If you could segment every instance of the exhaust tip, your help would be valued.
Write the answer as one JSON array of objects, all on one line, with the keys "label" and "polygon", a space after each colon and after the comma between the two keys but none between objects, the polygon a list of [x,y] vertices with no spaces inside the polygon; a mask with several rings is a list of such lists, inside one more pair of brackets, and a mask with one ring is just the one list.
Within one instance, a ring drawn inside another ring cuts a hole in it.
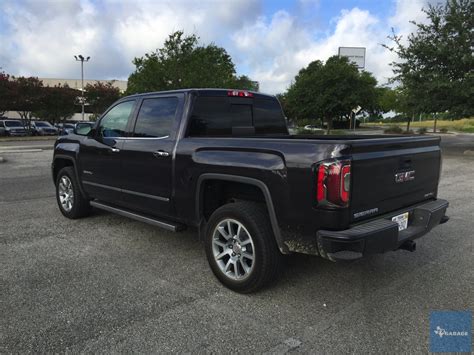
[{"label": "exhaust tip", "polygon": [[413,240],[409,240],[405,242],[399,247],[399,249],[406,250],[412,252],[416,251],[416,242],[412,241]]}]

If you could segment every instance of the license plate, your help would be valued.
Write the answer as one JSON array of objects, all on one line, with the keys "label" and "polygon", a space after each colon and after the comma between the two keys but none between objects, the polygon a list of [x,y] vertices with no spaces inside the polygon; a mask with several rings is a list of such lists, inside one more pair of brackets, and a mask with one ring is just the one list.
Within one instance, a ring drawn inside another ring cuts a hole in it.
[{"label": "license plate", "polygon": [[407,229],[408,225],[409,212],[405,212],[405,213],[392,217],[392,221],[396,222],[398,225],[398,230],[401,231]]}]

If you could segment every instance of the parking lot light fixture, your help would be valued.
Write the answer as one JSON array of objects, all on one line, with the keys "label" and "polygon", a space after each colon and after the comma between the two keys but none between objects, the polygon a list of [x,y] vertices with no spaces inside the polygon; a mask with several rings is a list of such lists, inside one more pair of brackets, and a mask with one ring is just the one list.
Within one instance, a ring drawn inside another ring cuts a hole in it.
[{"label": "parking lot light fixture", "polygon": [[85,110],[85,106],[84,87],[84,62],[88,62],[90,58],[90,56],[87,56],[87,58],[84,58],[84,56],[80,54],[81,55],[74,56],[75,60],[81,62],[81,96],[82,116],[82,121],[84,121]]}]

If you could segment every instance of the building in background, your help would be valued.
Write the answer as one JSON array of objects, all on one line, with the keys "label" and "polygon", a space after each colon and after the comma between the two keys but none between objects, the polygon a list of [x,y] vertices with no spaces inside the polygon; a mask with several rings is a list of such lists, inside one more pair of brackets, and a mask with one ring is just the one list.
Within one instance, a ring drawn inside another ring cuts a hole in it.
[{"label": "building in background", "polygon": [[[42,81],[44,86],[49,86],[51,87],[59,85],[64,86],[66,85],[74,89],[81,90],[81,79],[70,79],[48,78],[37,78]],[[88,79],[84,79],[84,87],[89,84],[93,85],[99,83],[105,84],[110,83],[115,87],[117,87],[122,94],[127,88],[127,80],[104,80]]]}]

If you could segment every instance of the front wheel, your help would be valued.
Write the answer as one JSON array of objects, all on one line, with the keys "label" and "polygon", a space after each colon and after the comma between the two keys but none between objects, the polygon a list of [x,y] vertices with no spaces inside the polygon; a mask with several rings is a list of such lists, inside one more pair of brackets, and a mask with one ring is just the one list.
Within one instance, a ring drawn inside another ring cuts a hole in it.
[{"label": "front wheel", "polygon": [[222,206],[213,213],[208,222],[205,240],[206,255],[211,268],[216,277],[227,287],[237,292],[246,293],[254,292],[261,288],[266,286],[277,278],[280,268],[282,256],[276,244],[267,212],[263,205],[250,202],[238,202]]},{"label": "front wheel", "polygon": [[59,171],[56,181],[56,196],[58,205],[61,212],[66,218],[74,219],[83,217],[89,214],[90,210],[90,206],[89,201],[82,196],[75,174],[73,167],[65,167]]}]

